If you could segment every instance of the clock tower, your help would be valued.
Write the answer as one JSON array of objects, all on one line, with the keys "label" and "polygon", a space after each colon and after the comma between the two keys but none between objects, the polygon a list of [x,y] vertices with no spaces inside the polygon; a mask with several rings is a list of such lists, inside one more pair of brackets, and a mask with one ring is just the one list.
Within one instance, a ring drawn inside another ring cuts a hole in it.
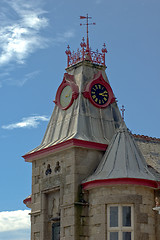
[{"label": "clock tower", "polygon": [[[88,26],[88,15],[80,18],[87,20],[87,42],[83,38],[80,45],[81,49],[76,52],[71,52],[69,46],[66,51],[67,57],[67,67],[62,80],[57,90],[54,102],[55,106],[42,141],[40,145],[28,153],[23,156],[26,162],[32,162],[32,193],[31,197],[26,199],[24,203],[31,202],[31,240],[85,240],[94,239],[123,240],[144,239],[145,234],[137,233],[139,226],[135,223],[140,205],[148,193],[152,202],[150,205],[154,203],[154,190],[159,188],[159,175],[152,171],[148,168],[145,160],[127,129],[119,111],[114,93],[105,72],[105,53],[107,52],[105,43],[101,52],[94,52],[89,49]],[[124,224],[115,221],[116,217],[120,219],[123,214]],[[149,214],[154,210],[147,210],[142,213]]]}]

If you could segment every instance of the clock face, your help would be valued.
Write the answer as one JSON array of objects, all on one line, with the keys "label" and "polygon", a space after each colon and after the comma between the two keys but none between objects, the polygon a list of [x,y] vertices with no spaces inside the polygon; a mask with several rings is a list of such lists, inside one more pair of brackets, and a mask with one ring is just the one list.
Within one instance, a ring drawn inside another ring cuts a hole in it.
[{"label": "clock face", "polygon": [[99,83],[94,84],[91,88],[91,97],[94,102],[99,105],[102,106],[106,104],[108,100],[109,96],[108,92],[105,86]]},{"label": "clock face", "polygon": [[68,85],[64,87],[60,95],[60,104],[62,108],[66,108],[70,103],[72,99],[72,88]]}]

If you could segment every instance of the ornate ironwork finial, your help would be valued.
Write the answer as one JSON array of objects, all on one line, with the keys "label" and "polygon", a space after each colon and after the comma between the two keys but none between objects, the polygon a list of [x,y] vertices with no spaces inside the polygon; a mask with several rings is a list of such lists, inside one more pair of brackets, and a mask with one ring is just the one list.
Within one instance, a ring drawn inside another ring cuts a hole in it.
[{"label": "ornate ironwork finial", "polygon": [[86,47],[86,45],[84,37],[83,36],[82,41],[80,44],[81,47],[84,48]]},{"label": "ornate ironwork finial", "polygon": [[105,53],[107,53],[106,44],[104,42],[102,50],[103,58],[103,63],[105,66]]},{"label": "ornate ironwork finial", "polygon": [[70,63],[70,57],[71,53],[69,45],[68,44],[67,49],[65,52],[67,56],[67,67],[69,67]]},{"label": "ornate ironwork finial", "polygon": [[121,110],[122,114],[122,118],[124,121],[124,115],[125,109],[123,104]]},{"label": "ornate ironwork finial", "polygon": [[69,55],[71,54],[70,47],[68,44],[67,49],[65,52],[68,56]]},{"label": "ornate ironwork finial", "polygon": [[80,45],[82,49],[82,62],[84,60],[85,50],[84,50],[86,47],[86,45],[84,37],[82,39],[82,43],[81,41]]},{"label": "ornate ironwork finial", "polygon": [[70,49],[69,44],[66,51],[65,52],[67,56],[67,67],[69,67],[77,63],[82,61],[86,61],[86,60],[96,64],[101,65],[106,67],[105,64],[105,53],[107,53],[106,45],[104,43],[101,54],[98,50],[96,52],[92,51],[90,47],[89,46],[89,38],[88,34],[89,30],[88,29],[89,25],[95,25],[95,23],[89,23],[89,19],[93,18],[91,17],[89,17],[88,14],[85,16],[80,16],[80,19],[86,19],[86,23],[84,24],[81,23],[80,25],[82,26],[83,25],[87,26],[87,39],[86,43],[84,37],[82,38],[82,42],[80,43],[81,49],[77,49],[77,51],[72,51],[71,53]]},{"label": "ornate ironwork finial", "polygon": [[87,38],[86,53],[86,60],[90,60],[91,61],[92,60],[89,47],[89,39],[88,32],[89,34],[88,26],[90,25],[94,25],[97,23],[89,23],[89,21],[87,21],[93,17],[89,17],[87,13],[87,16],[86,17],[84,16],[80,16],[80,19],[86,19],[86,24],[80,24],[80,26],[85,25],[87,26]]},{"label": "ornate ironwork finial", "polygon": [[107,53],[106,44],[105,43],[103,44],[102,53]]}]

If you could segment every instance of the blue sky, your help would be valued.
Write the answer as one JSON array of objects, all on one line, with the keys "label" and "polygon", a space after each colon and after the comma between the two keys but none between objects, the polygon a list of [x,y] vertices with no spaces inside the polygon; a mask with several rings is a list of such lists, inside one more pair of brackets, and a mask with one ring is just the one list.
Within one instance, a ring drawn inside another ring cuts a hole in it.
[{"label": "blue sky", "polygon": [[[105,41],[108,52],[106,56],[107,74],[112,88],[117,98],[119,107],[125,104],[125,120],[128,127],[133,133],[146,135],[159,138],[160,134],[159,125],[160,113],[159,109],[160,97],[159,91],[160,87],[160,23],[160,0],[83,0],[79,1],[69,0],[27,0],[1,0],[0,7],[0,108],[1,112],[0,119],[0,135],[1,157],[0,180],[1,186],[0,209],[0,224],[5,225],[5,230],[0,227],[0,239],[21,240],[29,240],[29,224],[23,224],[23,229],[19,226],[12,224],[13,228],[7,231],[9,222],[4,220],[3,213],[9,212],[17,219],[17,213],[22,209],[21,216],[26,221],[30,220],[23,201],[31,192],[31,163],[25,163],[21,156],[40,144],[46,129],[49,118],[53,110],[56,91],[61,82],[67,65],[65,51],[69,43],[72,51],[78,48],[83,36],[86,37],[86,30],[84,26],[80,28],[80,22],[79,16],[89,14],[97,24],[89,28],[90,45],[93,50],[100,49]],[[11,218],[6,213],[6,218]]]}]

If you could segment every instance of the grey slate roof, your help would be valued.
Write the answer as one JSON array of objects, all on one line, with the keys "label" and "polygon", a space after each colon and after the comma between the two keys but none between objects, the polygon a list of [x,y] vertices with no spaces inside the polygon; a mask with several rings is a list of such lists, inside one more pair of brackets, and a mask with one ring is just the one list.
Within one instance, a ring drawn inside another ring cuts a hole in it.
[{"label": "grey slate roof", "polygon": [[124,178],[132,178],[149,180],[153,180],[155,181],[160,180],[160,174],[158,174],[155,170],[150,168],[147,164],[137,145],[136,144],[134,139],[131,133],[129,132],[124,123],[123,123],[115,134],[98,167],[95,172],[84,181],[85,182],[89,182],[89,181],[109,179]]},{"label": "grey slate roof", "polygon": [[55,106],[42,142],[38,147],[29,152],[29,154],[49,147],[73,138],[87,141],[108,144],[114,134],[116,130],[120,126],[122,119],[116,102],[111,104],[107,108],[101,109],[96,107],[92,105],[88,99],[84,98],[82,93],[87,83],[94,78],[94,75],[101,71],[103,76],[104,80],[108,82],[108,79],[105,72],[105,68],[87,61],[83,61],[67,69],[68,74],[74,75],[75,81],[79,88],[79,94],[78,98],[74,101],[72,105],[69,109],[65,110],[60,109],[58,106]]}]

